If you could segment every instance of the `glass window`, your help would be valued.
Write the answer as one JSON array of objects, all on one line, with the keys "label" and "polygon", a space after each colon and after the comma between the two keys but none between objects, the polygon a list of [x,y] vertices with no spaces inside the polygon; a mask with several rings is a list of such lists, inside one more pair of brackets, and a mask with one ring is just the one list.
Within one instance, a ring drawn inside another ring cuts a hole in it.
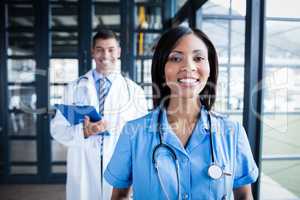
[{"label": "glass window", "polygon": [[12,140],[14,141],[10,141],[10,155],[11,161],[37,161],[37,148],[36,141],[30,141]]},{"label": "glass window", "polygon": [[[276,0],[268,1],[266,7],[267,17],[280,17],[280,20],[266,21],[265,62],[265,67],[263,77],[263,113],[261,117],[262,121],[263,144],[262,151],[263,156],[262,169],[263,176],[261,185],[262,189],[261,196],[266,199],[299,199],[300,193],[298,173],[300,170],[300,148],[299,143],[300,111],[299,93],[300,89],[299,80],[300,70],[299,41],[300,39],[299,32],[300,21],[289,21],[284,19],[287,17],[300,17],[297,7],[298,2],[289,0],[284,3],[284,10],[281,1]],[[272,191],[267,193],[264,191]]]},{"label": "glass window", "polygon": [[52,140],[51,143],[51,158],[52,162],[55,161],[66,161],[67,153],[67,148],[61,144],[57,142],[54,140]]},{"label": "glass window", "polygon": [[270,64],[289,65],[299,65],[300,53],[299,55],[300,49],[300,20],[298,21],[289,22],[285,21],[267,21],[266,24],[266,64]]},{"label": "glass window", "polygon": [[246,15],[246,0],[230,0],[232,1],[231,4],[232,15],[242,16],[245,17]]},{"label": "glass window", "polygon": [[34,34],[29,32],[9,32],[8,35],[8,46],[7,53],[9,56],[14,55],[31,56],[29,55],[33,56],[34,52],[35,45],[35,41]]},{"label": "glass window", "polygon": [[93,29],[97,29],[103,27],[110,28],[115,30],[120,28],[120,5],[118,4],[104,4],[98,3],[100,4],[95,4],[93,16]]},{"label": "glass window", "polygon": [[25,112],[32,115],[36,108],[36,100],[37,100],[35,88],[32,86],[31,86],[12,85],[8,87],[8,97],[9,95],[8,101],[9,99],[8,105],[9,109],[13,111],[16,110],[16,112]]},{"label": "glass window", "polygon": [[231,23],[230,42],[230,63],[233,64],[244,65],[245,47],[245,21],[243,20],[232,20]]},{"label": "glass window", "polygon": [[162,28],[161,12],[161,8],[159,7],[147,7],[143,5],[144,6],[137,6],[136,11],[135,19],[136,25],[135,23],[136,28],[145,29],[156,29],[158,30]]},{"label": "glass window", "polygon": [[54,31],[56,32],[51,32],[52,46],[52,57],[58,57],[62,56],[65,57],[67,56],[72,57],[76,57],[78,54],[78,33],[76,32],[62,32]]},{"label": "glass window", "polygon": [[50,83],[68,83],[75,80],[77,77],[78,79],[78,60],[76,59],[51,59],[50,62],[50,67],[49,71],[50,77]]},{"label": "glass window", "polygon": [[33,15],[34,13],[32,4],[9,4],[7,5],[8,17],[8,26],[11,27],[33,27],[35,22],[34,21],[34,17]]},{"label": "glass window", "polygon": [[140,33],[135,33],[136,43],[136,54],[140,56],[143,55],[145,55],[152,56],[152,55],[154,52],[154,48],[156,44],[157,43],[160,36],[160,34],[156,33],[146,33],[138,32]]},{"label": "glass window", "polygon": [[67,172],[66,167],[65,165],[53,165],[51,170],[53,174],[54,173],[66,173]]},{"label": "glass window", "polygon": [[260,199],[284,200],[295,199],[299,199],[300,195],[299,188],[299,176],[298,178],[299,171],[300,161],[292,160],[286,161],[266,161],[262,162],[262,168],[263,174],[261,178],[261,186]]},{"label": "glass window", "polygon": [[229,49],[228,42],[229,44],[228,37],[228,30],[229,32],[228,21],[226,20],[204,20],[202,24],[202,29],[208,36],[211,39],[215,46],[217,50],[220,64],[223,64],[228,62],[228,47]]},{"label": "glass window", "polygon": [[299,9],[300,6],[300,2],[297,0],[286,0],[283,2],[280,0],[266,0],[266,16],[269,17],[277,17],[300,18]]},{"label": "glass window", "polygon": [[46,74],[41,71],[36,71],[35,61],[31,59],[9,59],[7,60],[8,76],[8,81],[11,82],[18,83],[33,82],[35,81],[35,77],[37,74],[46,76],[47,72]]},{"label": "glass window", "polygon": [[20,166],[12,165],[10,169],[11,170],[11,174],[17,175],[18,174],[37,174],[38,171],[36,166]]},{"label": "glass window", "polygon": [[78,6],[73,4],[68,4],[62,3],[64,4],[51,4],[51,15],[52,13],[51,20],[51,27],[52,29],[59,28],[63,28],[75,26],[78,26]]},{"label": "glass window", "polygon": [[202,6],[202,10],[203,14],[208,14],[227,15],[229,14],[230,2],[229,0],[209,0]]}]

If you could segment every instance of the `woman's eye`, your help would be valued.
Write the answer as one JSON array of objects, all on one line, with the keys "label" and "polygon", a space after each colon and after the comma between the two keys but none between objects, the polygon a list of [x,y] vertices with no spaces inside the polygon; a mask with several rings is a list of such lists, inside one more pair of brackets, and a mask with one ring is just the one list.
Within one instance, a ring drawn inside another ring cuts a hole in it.
[{"label": "woman's eye", "polygon": [[171,58],[170,56],[168,60],[172,62],[180,62],[182,60],[181,57],[177,56],[171,56]]},{"label": "woman's eye", "polygon": [[197,62],[203,62],[201,61],[205,60],[205,58],[201,56],[196,56],[195,58],[194,56],[194,61]]}]

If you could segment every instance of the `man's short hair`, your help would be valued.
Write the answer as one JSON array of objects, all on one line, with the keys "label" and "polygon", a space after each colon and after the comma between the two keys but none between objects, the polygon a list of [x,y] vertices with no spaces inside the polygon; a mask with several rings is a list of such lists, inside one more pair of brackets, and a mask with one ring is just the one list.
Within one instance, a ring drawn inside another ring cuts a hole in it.
[{"label": "man's short hair", "polygon": [[95,47],[96,41],[96,40],[101,39],[116,39],[117,43],[118,41],[118,37],[116,33],[114,31],[106,29],[103,29],[99,31],[94,35],[93,40],[93,44],[92,42],[93,47]]}]

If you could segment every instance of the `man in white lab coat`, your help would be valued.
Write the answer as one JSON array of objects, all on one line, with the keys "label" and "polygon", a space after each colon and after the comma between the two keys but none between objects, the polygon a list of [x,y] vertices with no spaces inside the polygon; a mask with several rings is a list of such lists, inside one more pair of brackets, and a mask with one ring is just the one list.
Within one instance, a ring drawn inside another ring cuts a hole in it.
[{"label": "man in white lab coat", "polygon": [[[107,92],[104,99],[104,104],[103,119],[95,123],[86,118],[84,123],[72,126],[64,117],[60,111],[57,111],[55,116],[51,122],[51,134],[55,140],[68,147],[67,160],[67,187],[66,192],[67,200],[93,200],[110,199],[112,187],[105,181],[102,175],[110,159],[120,133],[124,124],[128,121],[145,115],[147,111],[147,105],[143,90],[132,81],[122,76],[119,71],[117,64],[120,56],[120,48],[115,33],[109,30],[102,30],[95,35],[93,39],[92,55],[96,65],[96,69],[91,70],[67,86],[64,96],[64,104],[90,105],[94,106],[97,110],[101,109],[101,96],[101,84],[100,79],[106,78]],[[98,134],[104,132],[108,134]]]}]

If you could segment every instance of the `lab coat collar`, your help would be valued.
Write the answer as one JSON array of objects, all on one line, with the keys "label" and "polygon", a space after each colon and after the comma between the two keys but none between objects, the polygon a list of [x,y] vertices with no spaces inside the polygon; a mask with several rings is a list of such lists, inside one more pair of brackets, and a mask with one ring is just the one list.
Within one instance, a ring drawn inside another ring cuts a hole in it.
[{"label": "lab coat collar", "polygon": [[118,76],[120,76],[121,75],[119,71],[115,71],[105,76],[102,74],[96,71],[96,69],[94,69],[92,73],[93,75],[94,81],[96,82],[105,77],[106,78],[110,81],[111,84],[117,77]]}]

